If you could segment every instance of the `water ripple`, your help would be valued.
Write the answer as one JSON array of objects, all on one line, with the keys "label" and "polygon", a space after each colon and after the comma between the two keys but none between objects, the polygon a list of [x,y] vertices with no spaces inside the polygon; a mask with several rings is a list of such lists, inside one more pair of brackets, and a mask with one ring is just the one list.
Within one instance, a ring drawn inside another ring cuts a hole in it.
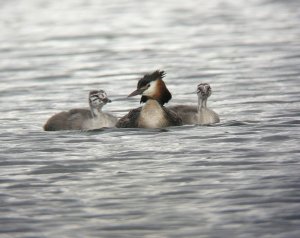
[{"label": "water ripple", "polygon": [[[0,136],[1,140],[0,157],[0,211],[0,237],[198,237],[300,237],[299,168],[299,101],[299,49],[299,0],[264,0],[246,1],[222,0],[202,1],[200,8],[195,1],[139,1],[133,0],[104,2],[79,0],[44,1],[3,1],[0,10],[0,113]],[[162,129],[128,129],[106,128],[90,131],[74,131],[44,132],[41,127],[53,113],[77,107],[88,107],[87,97],[89,90],[101,88],[106,90],[114,102],[105,109],[120,117],[130,109],[139,106],[139,98],[128,99],[127,95],[136,87],[137,81],[143,74],[161,68],[167,72],[165,81],[173,96],[170,104],[197,104],[197,97],[194,92],[197,83],[206,82],[211,84],[213,92],[207,104],[221,115],[221,123],[209,126],[192,125]]]}]

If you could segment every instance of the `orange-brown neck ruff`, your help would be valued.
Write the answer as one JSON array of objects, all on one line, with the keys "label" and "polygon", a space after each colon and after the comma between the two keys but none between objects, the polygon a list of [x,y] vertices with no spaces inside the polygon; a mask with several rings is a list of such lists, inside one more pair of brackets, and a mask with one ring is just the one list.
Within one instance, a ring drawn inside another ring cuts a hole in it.
[{"label": "orange-brown neck ruff", "polygon": [[143,95],[140,102],[143,103],[147,102],[147,100],[151,98],[152,99],[156,100],[162,105],[163,105],[169,101],[170,99],[171,101],[172,96],[168,89],[167,88],[163,80],[161,79],[157,79],[155,83],[156,83],[155,92],[150,96],[151,95],[147,96]]}]

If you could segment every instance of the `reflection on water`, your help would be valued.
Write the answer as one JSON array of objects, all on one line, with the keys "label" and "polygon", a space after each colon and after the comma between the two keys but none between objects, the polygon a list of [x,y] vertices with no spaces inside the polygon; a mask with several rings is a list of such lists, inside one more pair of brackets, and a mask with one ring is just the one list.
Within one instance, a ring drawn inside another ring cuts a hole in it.
[{"label": "reflection on water", "polygon": [[[0,162],[1,237],[213,237],[298,237],[300,233],[299,172],[299,68],[299,1],[259,0],[245,2],[232,0],[200,2],[149,1],[143,2],[132,0],[111,2],[76,0],[50,1],[44,0],[20,1],[3,1],[0,10],[0,116],[1,139]],[[86,132],[72,131],[45,133],[41,127],[49,117],[58,111],[87,106],[87,94],[90,89],[105,89],[113,102],[104,109],[122,117],[130,108],[139,106],[139,98],[125,98],[136,86],[137,81],[144,73],[163,68],[168,73],[165,80],[174,97],[170,104],[197,104],[195,89],[199,82],[209,82],[214,90],[208,105],[221,115],[221,123],[211,126],[186,126],[154,130],[138,129],[102,129]]]}]

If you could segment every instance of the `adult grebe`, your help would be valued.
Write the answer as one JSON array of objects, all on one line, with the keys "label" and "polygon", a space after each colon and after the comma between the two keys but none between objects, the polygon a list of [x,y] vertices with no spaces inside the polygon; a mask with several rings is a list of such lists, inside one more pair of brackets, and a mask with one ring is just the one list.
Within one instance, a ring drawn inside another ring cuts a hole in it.
[{"label": "adult grebe", "polygon": [[102,107],[106,104],[112,102],[108,98],[106,92],[102,90],[95,90],[89,92],[89,102],[90,110],[81,108],[77,109],[73,109],[66,111],[61,112],[54,115],[48,120],[44,126],[44,130],[47,131],[70,130],[89,130],[96,129],[104,127],[114,127],[118,120],[117,118],[110,114],[102,111]]},{"label": "adult grebe", "polygon": [[175,112],[172,111],[163,106],[166,103],[172,98],[172,96],[162,79],[165,75],[164,71],[158,71],[158,70],[150,74],[146,74],[142,79],[140,79],[137,85],[137,89],[127,97],[131,97],[137,95],[142,95],[140,103],[146,103],[141,107],[132,110],[126,115],[120,119],[116,125],[116,127],[125,128],[159,128],[171,126],[177,126],[182,125],[182,121]]},{"label": "adult grebe", "polygon": [[194,106],[180,105],[168,107],[171,110],[176,112],[181,118],[183,122],[183,124],[198,124],[203,125],[212,124],[220,122],[220,120],[218,114],[212,110],[207,107],[207,100],[210,96],[212,92],[210,85],[207,83],[200,83],[197,87],[198,102],[198,106]]}]

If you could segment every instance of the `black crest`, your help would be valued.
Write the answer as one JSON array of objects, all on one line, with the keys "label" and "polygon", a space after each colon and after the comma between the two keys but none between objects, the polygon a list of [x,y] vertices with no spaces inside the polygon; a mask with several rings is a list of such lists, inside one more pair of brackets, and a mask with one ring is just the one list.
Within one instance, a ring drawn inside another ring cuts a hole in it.
[{"label": "black crest", "polygon": [[142,88],[142,87],[147,85],[149,82],[154,81],[158,79],[161,79],[167,74],[163,71],[156,70],[156,71],[152,72],[154,73],[149,74],[145,74],[143,78],[139,80],[137,87],[138,88]]},{"label": "black crest", "polygon": [[[166,74],[164,71],[157,70],[153,72],[154,73],[144,75],[144,77],[139,80],[137,88],[142,88],[152,81],[154,81],[158,79],[163,79]],[[161,93],[162,93],[159,99],[158,97],[157,100],[161,105],[163,105],[169,101],[172,97],[171,93],[169,91],[166,87],[164,82],[162,82],[163,86]],[[147,102],[148,98],[147,96],[142,96],[140,102],[140,103],[144,103]]]}]

